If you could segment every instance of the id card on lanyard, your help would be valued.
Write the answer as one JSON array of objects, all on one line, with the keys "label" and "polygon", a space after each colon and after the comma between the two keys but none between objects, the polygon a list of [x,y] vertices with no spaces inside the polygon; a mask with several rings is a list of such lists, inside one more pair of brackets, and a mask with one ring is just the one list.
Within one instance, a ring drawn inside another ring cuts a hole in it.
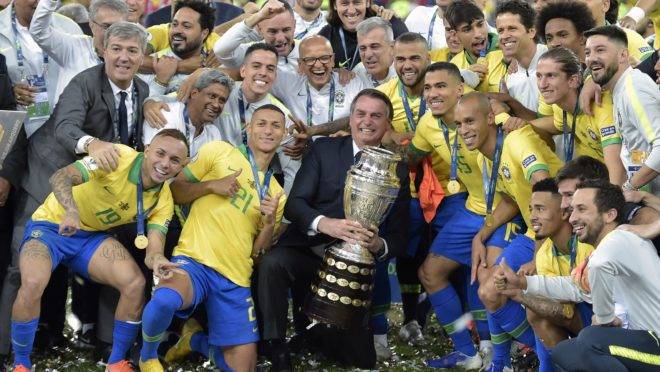
[{"label": "id card on lanyard", "polygon": [[[25,72],[31,70],[26,65],[26,61],[21,44],[19,40],[19,35],[15,11],[14,7],[12,7],[11,22],[15,42],[16,56],[21,81],[28,84],[33,87],[37,88],[34,99],[34,103],[30,104],[26,109],[29,122],[47,118],[51,113],[51,107],[48,98],[47,84],[46,80],[48,75],[48,67],[49,59],[47,54],[42,51],[43,59],[42,76]],[[25,128],[29,132],[33,132],[37,128]]]}]

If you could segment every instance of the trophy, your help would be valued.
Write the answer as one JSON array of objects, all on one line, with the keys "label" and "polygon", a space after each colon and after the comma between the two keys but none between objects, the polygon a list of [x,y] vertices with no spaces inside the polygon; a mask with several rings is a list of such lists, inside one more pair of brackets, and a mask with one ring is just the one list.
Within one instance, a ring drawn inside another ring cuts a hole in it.
[{"label": "trophy", "polygon": [[[330,324],[343,328],[351,328],[363,324],[369,313],[375,268],[375,261],[371,252],[357,244],[350,244],[346,242],[338,242],[326,250],[322,267],[318,272],[317,282],[311,286],[312,294],[308,300],[305,312],[313,321]],[[359,161],[349,169],[345,184],[343,204],[346,218],[360,223],[363,227],[378,226],[382,223],[397,197],[400,186],[396,171],[397,164],[402,158],[398,155],[379,147],[364,147]]]}]

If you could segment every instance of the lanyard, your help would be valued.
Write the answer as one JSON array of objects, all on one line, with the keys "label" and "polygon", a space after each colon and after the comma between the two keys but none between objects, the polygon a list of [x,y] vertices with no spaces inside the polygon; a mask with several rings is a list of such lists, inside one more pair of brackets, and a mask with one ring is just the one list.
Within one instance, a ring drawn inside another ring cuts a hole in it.
[{"label": "lanyard", "polygon": [[341,41],[345,59],[342,67],[346,67],[350,60],[350,65],[348,66],[348,70],[352,70],[355,65],[355,63],[357,59],[358,52],[358,48],[356,46],[354,54],[352,59],[348,59],[348,52],[347,45],[345,40],[345,36],[343,28],[340,25],[339,30],[339,34]]},{"label": "lanyard", "polygon": [[192,142],[194,139],[194,131],[191,137],[190,128],[193,127],[194,129],[194,125],[191,123],[187,104],[185,105],[184,106],[183,112],[184,122],[185,132],[185,136],[188,140],[190,145],[192,146]]},{"label": "lanyard", "polygon": [[[23,54],[21,45],[19,39],[19,35],[17,25],[15,10],[14,6],[12,6],[11,24],[15,39],[15,45],[17,62],[21,75],[21,79],[25,79],[24,72],[24,62],[25,58]],[[42,50],[43,60],[43,68],[42,77],[45,81],[47,75],[48,69],[48,65],[49,59],[47,54]]]},{"label": "lanyard", "polygon": [[252,171],[254,179],[255,185],[260,201],[262,201],[265,197],[269,188],[270,181],[273,173],[273,170],[269,168],[264,177],[264,182],[262,186],[259,179],[258,169],[251,150],[249,147],[245,146],[246,151],[247,155]]},{"label": "lanyard", "polygon": [[426,104],[425,100],[420,98],[420,104],[419,108],[417,121],[414,120],[414,116],[411,108],[408,101],[408,97],[405,89],[399,79],[398,85],[400,97],[401,97],[408,123],[408,128],[410,132],[414,132],[417,124],[426,111]]},{"label": "lanyard", "polygon": [[[306,27],[306,29],[300,32],[294,36],[294,39],[300,39],[304,38],[310,30],[314,28],[322,19],[322,13],[318,13],[320,14]],[[304,19],[302,23],[304,24]]]},{"label": "lanyard", "polygon": [[137,235],[134,241],[135,246],[140,249],[145,249],[148,244],[148,239],[145,234],[144,219],[143,194],[142,173],[141,168],[138,174],[137,187],[137,217],[136,215],[137,223]]},{"label": "lanyard", "polygon": [[579,108],[579,100],[576,100],[575,106],[573,111],[572,124],[569,132],[567,120],[567,115],[566,111],[562,110],[563,118],[562,127],[563,135],[564,157],[564,161],[567,162],[571,161],[573,157],[576,122]]},{"label": "lanyard", "polygon": [[435,23],[437,16],[437,10],[436,10],[433,15],[431,19],[428,31],[427,41],[428,51],[432,50],[433,36],[433,32]]},{"label": "lanyard", "polygon": [[[327,122],[333,121],[334,115],[334,110],[335,88],[335,82],[333,77],[331,75],[330,84],[329,100],[328,107],[328,111]],[[306,105],[307,125],[312,127],[313,123],[312,100],[310,91],[309,82],[307,82],[306,86],[307,100]]]},{"label": "lanyard", "polygon": [[501,126],[497,126],[497,136],[495,152],[490,177],[488,175],[486,158],[484,155],[482,166],[482,180],[486,201],[487,215],[492,215],[494,198],[499,169],[500,162],[503,143],[503,131]]},{"label": "lanyard", "polygon": [[244,100],[244,96],[241,88],[239,88],[238,98],[238,102],[239,114],[241,124],[242,142],[245,146],[247,143],[246,120],[245,116],[245,112],[248,107],[249,109],[249,103],[245,106]]},{"label": "lanyard", "polygon": [[[577,235],[572,235],[569,241],[569,255],[570,259],[569,264],[569,275],[575,266],[576,261],[577,249]],[[560,254],[557,248],[553,242],[553,253],[556,258]],[[561,271],[561,265],[557,264],[560,271],[560,275],[563,276],[563,274]]]},{"label": "lanyard", "polygon": [[437,121],[439,126],[442,130],[447,145],[450,150],[450,157],[451,161],[450,170],[450,180],[456,180],[457,178],[458,149],[458,135],[456,132],[454,139],[453,144],[450,144],[449,133],[447,125],[445,124],[443,120],[439,118]]},{"label": "lanyard", "polygon": [[[488,54],[490,47],[490,39],[487,39],[487,44],[485,49],[481,51],[480,51],[478,59],[479,58],[484,58]],[[465,52],[465,56],[469,64],[471,65],[477,62],[479,60],[473,60],[471,55],[467,50]]]}]

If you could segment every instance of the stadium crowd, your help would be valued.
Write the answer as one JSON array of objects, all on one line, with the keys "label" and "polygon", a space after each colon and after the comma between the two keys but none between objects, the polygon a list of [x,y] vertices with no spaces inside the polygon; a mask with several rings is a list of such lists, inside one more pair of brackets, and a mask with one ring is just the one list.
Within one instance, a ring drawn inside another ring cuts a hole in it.
[{"label": "stadium crowd", "polygon": [[[198,0],[102,0],[61,2],[57,0],[2,0],[0,24],[0,119],[10,111],[25,111],[23,125],[0,170],[0,364],[18,372],[33,370],[32,354],[62,343],[68,296],[79,324],[73,346],[92,350],[108,371],[164,371],[163,366],[198,352],[226,371],[254,371],[259,360],[267,360],[272,371],[291,371],[298,350],[311,349],[346,368],[372,369],[391,356],[388,340],[396,337],[414,346],[424,342],[430,312],[452,342],[453,350],[443,357],[426,356],[428,367],[513,372],[511,352],[520,348],[537,360],[539,371],[653,371],[660,368],[660,262],[657,239],[660,227],[660,6],[656,0],[444,0],[406,4],[410,11],[373,0],[272,0],[236,4]],[[304,311],[327,249],[341,241],[360,245],[374,256],[376,266],[368,317],[360,326],[341,328],[310,321]],[[386,148],[403,157],[396,170],[401,187],[381,226],[366,226],[345,217],[344,189],[348,172],[369,146]],[[387,314],[391,300],[386,266],[395,259],[404,323],[397,335],[389,333]]]}]

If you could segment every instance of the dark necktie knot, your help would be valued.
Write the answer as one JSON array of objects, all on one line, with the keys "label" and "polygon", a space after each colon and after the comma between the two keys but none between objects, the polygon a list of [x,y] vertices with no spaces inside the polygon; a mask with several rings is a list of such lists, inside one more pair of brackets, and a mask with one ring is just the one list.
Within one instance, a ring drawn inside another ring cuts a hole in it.
[{"label": "dark necktie knot", "polygon": [[130,139],[128,127],[128,117],[126,104],[127,92],[123,91],[120,91],[120,100],[118,108],[118,129],[121,143],[125,145],[130,145],[129,142]]},{"label": "dark necktie knot", "polygon": [[357,164],[359,161],[362,155],[363,151],[359,150],[361,151],[358,151],[354,156],[354,164]]}]

